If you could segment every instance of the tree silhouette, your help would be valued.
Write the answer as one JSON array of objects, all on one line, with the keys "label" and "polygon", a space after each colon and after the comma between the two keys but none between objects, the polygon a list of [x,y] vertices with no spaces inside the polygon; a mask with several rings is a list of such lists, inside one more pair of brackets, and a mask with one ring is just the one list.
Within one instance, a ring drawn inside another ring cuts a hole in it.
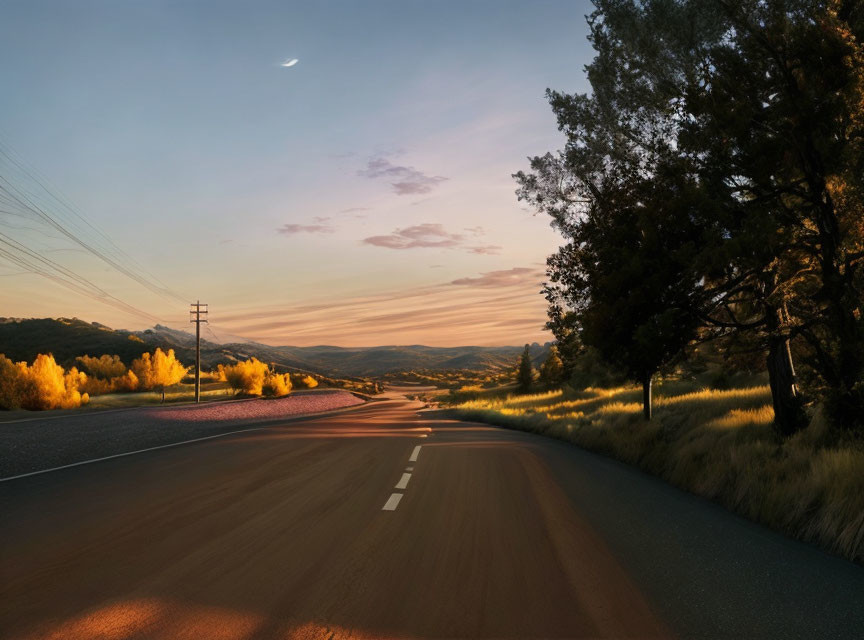
[{"label": "tree silhouette", "polygon": [[525,392],[529,391],[534,381],[534,371],[531,358],[530,350],[530,346],[526,343],[519,362],[517,374],[517,388],[521,391]]}]

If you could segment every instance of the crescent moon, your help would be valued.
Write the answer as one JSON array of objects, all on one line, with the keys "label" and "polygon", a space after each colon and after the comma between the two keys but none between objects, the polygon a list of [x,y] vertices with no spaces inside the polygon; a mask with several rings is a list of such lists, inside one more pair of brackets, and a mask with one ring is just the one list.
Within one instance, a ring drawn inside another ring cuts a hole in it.
[{"label": "crescent moon", "polygon": [[296,59],[291,59],[284,62],[279,66],[286,67],[292,67],[297,64],[299,60],[295,58]]}]

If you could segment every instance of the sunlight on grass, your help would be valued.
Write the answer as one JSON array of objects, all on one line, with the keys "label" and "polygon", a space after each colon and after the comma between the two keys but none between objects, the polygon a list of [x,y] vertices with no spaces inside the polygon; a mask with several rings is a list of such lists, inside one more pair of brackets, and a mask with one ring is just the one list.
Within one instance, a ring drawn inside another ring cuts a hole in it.
[{"label": "sunlight on grass", "polygon": [[757,409],[746,410],[734,409],[723,416],[710,421],[706,426],[711,428],[724,429],[738,429],[753,425],[770,425],[774,418],[774,412],[771,404],[767,404]]},{"label": "sunlight on grass", "polygon": [[864,452],[861,448],[828,446],[824,421],[818,411],[808,428],[788,440],[779,440],[772,429],[773,413],[768,385],[723,390],[700,388],[681,380],[659,383],[655,388],[654,418],[650,423],[643,420],[640,387],[591,388],[580,391],[552,391],[540,394],[480,397],[455,405],[460,417],[558,438],[638,466],[678,486],[718,502],[739,513],[804,540],[815,542],[861,563],[864,559]]}]

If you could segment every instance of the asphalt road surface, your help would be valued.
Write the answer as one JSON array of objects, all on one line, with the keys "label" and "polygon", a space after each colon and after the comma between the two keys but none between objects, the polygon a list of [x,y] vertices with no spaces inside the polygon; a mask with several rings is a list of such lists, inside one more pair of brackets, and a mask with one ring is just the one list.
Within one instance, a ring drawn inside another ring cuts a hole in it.
[{"label": "asphalt road surface", "polygon": [[182,638],[197,639],[272,638],[541,637],[580,638],[861,638],[864,634],[864,568],[780,536],[623,465],[552,440],[486,426],[417,416],[419,405],[394,394],[391,399],[341,413],[1,482],[0,571],[0,636],[8,638]]}]

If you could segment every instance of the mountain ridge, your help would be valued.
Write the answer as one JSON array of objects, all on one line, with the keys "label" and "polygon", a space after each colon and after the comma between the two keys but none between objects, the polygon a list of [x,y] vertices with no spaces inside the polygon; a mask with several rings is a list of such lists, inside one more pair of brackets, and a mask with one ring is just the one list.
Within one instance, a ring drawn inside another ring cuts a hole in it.
[{"label": "mountain ridge", "polygon": [[[425,345],[387,345],[368,347],[343,347],[328,345],[300,347],[288,345],[275,346],[252,342],[230,342],[222,344],[201,338],[202,367],[209,368],[250,357],[301,372],[329,375],[369,376],[422,369],[457,369],[483,371],[513,368],[524,346],[475,346],[433,347]],[[172,348],[184,364],[193,364],[195,336],[191,333],[160,325],[138,331],[111,328],[104,325],[75,318],[0,318],[0,352],[11,359],[32,361],[38,353],[53,353],[58,362],[67,366],[74,364],[75,357],[82,355],[98,356],[106,353],[120,356],[127,364],[147,350]],[[548,349],[548,345],[534,343],[531,347],[532,359],[539,361]]]}]

